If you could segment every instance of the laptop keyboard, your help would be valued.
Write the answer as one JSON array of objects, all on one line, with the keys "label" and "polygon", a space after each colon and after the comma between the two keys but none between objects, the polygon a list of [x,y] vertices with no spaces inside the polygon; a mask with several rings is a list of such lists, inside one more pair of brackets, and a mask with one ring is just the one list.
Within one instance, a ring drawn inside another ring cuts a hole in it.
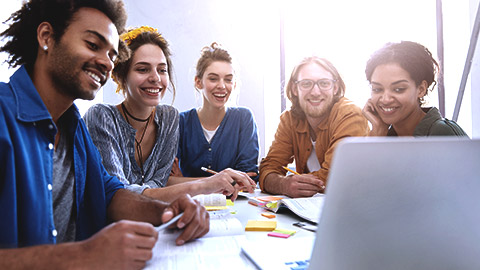
[{"label": "laptop keyboard", "polygon": [[304,270],[308,269],[309,264],[309,260],[302,260],[304,261],[300,261],[286,262],[285,264],[288,268],[289,266],[291,270]]}]

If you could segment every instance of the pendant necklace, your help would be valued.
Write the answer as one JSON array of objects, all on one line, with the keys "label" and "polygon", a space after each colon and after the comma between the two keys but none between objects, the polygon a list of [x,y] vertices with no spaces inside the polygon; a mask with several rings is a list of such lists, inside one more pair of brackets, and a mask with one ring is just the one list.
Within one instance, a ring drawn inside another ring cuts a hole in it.
[{"label": "pendant necklace", "polygon": [[133,116],[126,108],[126,107],[122,101],[121,106],[124,113],[124,116],[128,124],[132,126],[128,118],[130,117],[131,118],[136,121],[141,122],[146,122],[145,126],[141,135],[140,140],[137,140],[135,135],[135,146],[138,158],[142,176],[142,183],[144,179],[143,154],[141,146],[145,134],[151,119],[155,110],[155,108],[154,108],[149,116],[145,119],[141,119]]}]

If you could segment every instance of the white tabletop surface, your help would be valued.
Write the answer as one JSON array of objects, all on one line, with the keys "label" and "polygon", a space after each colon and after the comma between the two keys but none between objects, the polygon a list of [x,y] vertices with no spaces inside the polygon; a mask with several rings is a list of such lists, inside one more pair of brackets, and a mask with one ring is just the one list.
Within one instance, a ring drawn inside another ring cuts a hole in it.
[{"label": "white tabletop surface", "polygon": [[[275,218],[269,219],[260,214],[265,212],[272,213],[267,211],[260,207],[255,206],[248,203],[248,198],[239,195],[233,206],[228,206],[229,212],[234,214],[231,215],[239,220],[243,229],[249,220],[273,220],[277,221],[277,228],[297,231],[294,235],[287,239],[273,237],[267,236],[268,232],[262,231],[242,231],[240,235],[230,236],[199,238],[200,239],[187,243],[183,246],[175,246],[173,240],[167,240],[173,243],[158,242],[154,250],[154,256],[145,269],[239,269],[256,269],[255,265],[242,253],[241,248],[243,241],[260,245],[265,244],[269,247],[275,248],[275,243],[283,243],[292,239],[297,239],[301,237],[306,237],[313,238],[315,234],[312,232],[292,225],[296,222],[305,221],[288,210],[283,210],[279,213],[275,213]],[[248,196],[267,196],[258,190],[254,193]]]}]

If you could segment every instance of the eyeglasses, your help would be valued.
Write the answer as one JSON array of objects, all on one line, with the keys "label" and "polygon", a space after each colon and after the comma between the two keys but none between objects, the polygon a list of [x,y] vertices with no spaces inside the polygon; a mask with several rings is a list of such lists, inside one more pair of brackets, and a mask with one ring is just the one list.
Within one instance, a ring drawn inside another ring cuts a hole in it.
[{"label": "eyeglasses", "polygon": [[320,90],[323,91],[327,91],[332,89],[334,85],[337,80],[331,79],[322,79],[315,81],[307,79],[303,79],[305,80],[295,81],[295,83],[301,91],[311,91],[316,84]]}]

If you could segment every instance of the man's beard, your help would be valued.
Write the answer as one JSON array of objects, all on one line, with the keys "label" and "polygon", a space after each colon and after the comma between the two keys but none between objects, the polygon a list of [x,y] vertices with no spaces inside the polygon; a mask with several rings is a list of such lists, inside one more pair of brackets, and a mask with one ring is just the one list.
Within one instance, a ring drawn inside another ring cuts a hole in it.
[{"label": "man's beard", "polygon": [[59,43],[56,48],[53,56],[52,54],[52,61],[49,66],[49,72],[56,89],[63,95],[70,97],[74,100],[78,98],[88,100],[93,100],[100,87],[95,90],[91,89],[85,89],[83,85],[88,83],[81,79],[82,77],[86,75],[85,71],[89,64],[85,63],[80,69],[79,64],[81,61],[79,57],[72,53],[61,43]]},{"label": "man's beard", "polygon": [[336,101],[335,97],[330,98],[332,99],[327,100],[328,104],[324,104],[321,108],[313,108],[307,104],[307,100],[306,102],[302,104],[300,102],[300,105],[303,111],[307,117],[316,118],[326,118],[330,113]]}]

